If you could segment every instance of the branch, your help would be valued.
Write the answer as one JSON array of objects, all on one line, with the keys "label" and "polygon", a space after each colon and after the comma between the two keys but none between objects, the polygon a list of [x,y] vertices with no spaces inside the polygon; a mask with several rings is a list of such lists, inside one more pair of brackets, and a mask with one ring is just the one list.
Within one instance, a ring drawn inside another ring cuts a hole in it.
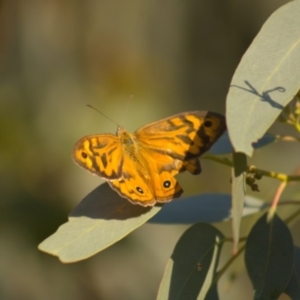
[{"label": "branch", "polygon": [[[263,176],[279,180],[284,182],[299,181],[300,181],[300,176],[298,175],[289,175],[282,173],[275,172],[259,169],[253,166],[248,166],[248,171],[249,169],[250,173],[254,173],[259,174]],[[217,156],[208,153],[201,157],[204,159],[208,159],[222,164],[227,166],[232,167],[233,165],[232,161],[226,158],[221,158]]]}]

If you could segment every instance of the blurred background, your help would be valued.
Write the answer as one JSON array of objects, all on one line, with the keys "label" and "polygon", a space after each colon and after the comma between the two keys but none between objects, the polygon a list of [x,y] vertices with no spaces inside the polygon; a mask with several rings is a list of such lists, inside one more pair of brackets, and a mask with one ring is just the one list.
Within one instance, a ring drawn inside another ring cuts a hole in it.
[{"label": "blurred background", "polygon": [[[232,75],[241,57],[265,21],[273,11],[289,1],[278,0],[266,1],[251,0],[237,1],[172,1],[120,0],[110,1],[26,0],[5,0],[0,2],[0,173],[0,208],[0,299],[94,299],[117,300],[154,299],[166,264],[174,245],[187,226],[167,226],[146,224],[112,247],[85,261],[67,265],[60,263],[57,258],[38,251],[36,246],[54,232],[67,218],[69,213],[86,195],[103,181],[79,168],[72,162],[71,151],[76,141],[84,135],[109,132],[114,134],[116,125],[84,105],[91,104],[132,132],[141,126],[179,112],[191,110],[209,110],[225,113],[225,98]],[[182,175],[181,183],[187,195],[206,192],[230,193],[230,169],[209,161],[202,161],[202,176]],[[248,291],[251,299],[251,286],[244,271],[239,269],[224,276],[219,286],[221,299],[240,299],[241,291]],[[277,158],[276,172],[293,172],[295,167],[295,161],[277,161],[281,147],[275,144],[256,153],[252,161],[261,168],[274,169],[273,159]],[[266,179],[258,197],[270,201],[279,183]],[[295,145],[288,145],[284,150],[293,157],[297,149]]]}]

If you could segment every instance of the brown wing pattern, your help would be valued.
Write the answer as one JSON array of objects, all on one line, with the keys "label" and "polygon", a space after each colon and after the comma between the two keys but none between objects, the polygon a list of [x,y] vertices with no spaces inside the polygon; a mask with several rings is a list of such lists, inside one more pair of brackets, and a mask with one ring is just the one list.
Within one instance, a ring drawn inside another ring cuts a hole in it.
[{"label": "brown wing pattern", "polygon": [[109,181],[110,186],[116,190],[121,196],[126,198],[135,204],[138,203],[142,205],[146,203],[148,205],[154,205],[156,201],[154,196],[153,187],[149,182],[149,177],[148,172],[145,168],[144,164],[134,156],[132,159],[132,153],[124,151],[124,155],[122,167],[122,174],[120,179]]},{"label": "brown wing pattern", "polygon": [[82,138],[78,141],[74,147],[72,155],[74,161],[80,166],[99,176],[109,180],[121,178],[122,174],[123,159],[124,155],[122,151],[120,140],[117,136],[110,134],[100,134],[98,135],[94,135],[86,136]]},{"label": "brown wing pattern", "polygon": [[[208,150],[226,129],[225,117],[217,113],[207,112],[195,111],[176,115],[148,125],[144,126],[135,133],[140,148],[144,149],[149,153],[151,150],[152,155],[160,153],[161,160],[163,163],[167,156],[175,160],[178,172],[188,170],[193,174],[199,174],[201,170],[200,164],[197,158]],[[181,161],[181,164],[177,161]]]},{"label": "brown wing pattern", "polygon": [[[161,163],[158,156],[153,157],[149,155],[147,157],[147,162],[144,158],[141,153],[138,153],[133,160],[128,154],[124,154],[124,160],[122,172],[122,179],[110,181],[109,183],[111,187],[117,190],[119,194],[135,204],[139,204],[145,206],[151,206],[158,202],[167,202],[176,197],[179,197],[182,192],[182,189],[173,175],[178,171],[172,170],[174,167],[167,169],[166,162]],[[170,165],[172,164],[170,159]]]},{"label": "brown wing pattern", "polygon": [[157,152],[168,155],[175,159],[186,161],[200,156],[207,151],[226,129],[225,118],[223,115],[211,112],[194,111],[180,114],[159,121],[145,126],[136,131],[135,134],[138,140],[142,146]]},{"label": "brown wing pattern", "polygon": [[153,152],[152,150],[140,149],[140,153],[141,157],[143,157],[148,170],[149,170],[149,179],[150,183],[153,188],[154,197],[158,203],[162,203],[169,202],[174,198],[178,197],[182,194],[183,190],[174,176],[178,173],[178,170],[182,168],[182,161],[170,157],[157,152]]}]

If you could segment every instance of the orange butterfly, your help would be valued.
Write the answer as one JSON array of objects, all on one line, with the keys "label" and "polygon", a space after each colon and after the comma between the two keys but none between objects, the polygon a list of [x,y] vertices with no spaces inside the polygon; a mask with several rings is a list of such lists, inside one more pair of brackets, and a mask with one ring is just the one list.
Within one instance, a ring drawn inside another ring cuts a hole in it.
[{"label": "orange butterfly", "polygon": [[134,204],[139,204],[143,206],[152,206],[157,203],[164,203],[180,196],[183,191],[180,185],[174,177],[177,174],[186,170],[193,174],[200,174],[201,166],[198,158],[213,145],[226,129],[225,117],[217,113],[204,111],[194,111],[181,113],[153,123],[146,125],[138,130],[133,134],[118,126],[116,135],[110,134],[101,134],[85,136],[78,141],[74,147],[72,155],[74,160],[78,165],[107,180],[110,186],[122,196]]}]

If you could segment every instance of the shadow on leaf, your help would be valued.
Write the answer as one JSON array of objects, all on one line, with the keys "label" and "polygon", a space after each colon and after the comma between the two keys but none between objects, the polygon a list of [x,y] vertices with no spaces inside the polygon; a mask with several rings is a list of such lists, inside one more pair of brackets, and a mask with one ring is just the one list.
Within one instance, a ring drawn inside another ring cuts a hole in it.
[{"label": "shadow on leaf", "polygon": [[276,87],[272,89],[265,91],[260,94],[257,89],[253,88],[255,87],[251,85],[249,81],[245,80],[245,84],[250,88],[248,90],[247,88],[235,85],[231,85],[230,87],[235,87],[244,90],[253,94],[257,96],[262,100],[260,101],[266,102],[272,106],[272,107],[277,108],[282,110],[284,107],[271,98],[270,93],[277,91],[278,92],[284,92],[287,90],[283,87]]},{"label": "shadow on leaf", "polygon": [[101,219],[112,220],[110,219],[125,220],[131,218],[135,218],[140,216],[150,211],[153,207],[143,207],[139,205],[134,205],[124,198],[121,197],[114,191],[109,187],[108,183],[103,183],[87,195],[68,216],[73,217],[79,217],[83,216],[95,219]]}]

